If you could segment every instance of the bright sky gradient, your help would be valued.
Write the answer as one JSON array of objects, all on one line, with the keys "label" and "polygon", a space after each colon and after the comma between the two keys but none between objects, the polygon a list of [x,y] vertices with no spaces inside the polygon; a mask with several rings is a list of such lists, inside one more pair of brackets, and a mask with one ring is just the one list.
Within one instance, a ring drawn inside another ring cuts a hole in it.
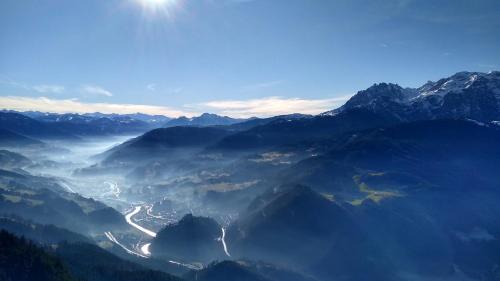
[{"label": "bright sky gradient", "polygon": [[137,111],[175,116],[211,112],[238,117],[263,116],[296,112],[317,113],[336,107],[357,91],[368,87],[375,82],[395,82],[403,86],[418,86],[429,80],[435,80],[460,71],[487,71],[500,69],[500,0],[316,0],[90,0],[80,1],[58,0],[1,0],[0,5],[0,108],[65,112],[70,111],[133,112]]}]

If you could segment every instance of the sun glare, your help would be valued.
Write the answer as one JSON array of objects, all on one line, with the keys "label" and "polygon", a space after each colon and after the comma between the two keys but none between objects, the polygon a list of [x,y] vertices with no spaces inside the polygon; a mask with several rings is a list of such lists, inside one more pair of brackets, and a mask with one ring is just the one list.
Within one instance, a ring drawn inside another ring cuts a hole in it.
[{"label": "sun glare", "polygon": [[182,0],[133,0],[142,7],[143,11],[150,15],[159,15],[166,16],[170,18],[173,16],[174,11]]}]

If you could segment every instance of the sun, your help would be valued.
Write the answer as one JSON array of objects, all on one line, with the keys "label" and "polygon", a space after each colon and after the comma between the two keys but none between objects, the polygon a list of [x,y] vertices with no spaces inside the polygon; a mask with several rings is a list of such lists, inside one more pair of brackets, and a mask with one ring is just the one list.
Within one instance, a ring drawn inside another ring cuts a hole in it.
[{"label": "sun", "polygon": [[139,0],[137,1],[142,2],[143,5],[155,6],[159,6],[171,4],[175,0]]},{"label": "sun", "polygon": [[132,0],[137,4],[141,6],[144,12],[151,16],[160,15],[169,17],[169,18],[173,16],[174,11],[180,4],[181,0]]}]

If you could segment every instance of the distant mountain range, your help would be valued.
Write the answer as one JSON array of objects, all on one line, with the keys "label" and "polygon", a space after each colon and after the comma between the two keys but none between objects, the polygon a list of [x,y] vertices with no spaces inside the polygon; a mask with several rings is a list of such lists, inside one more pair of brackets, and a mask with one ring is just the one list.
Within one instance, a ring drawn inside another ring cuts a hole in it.
[{"label": "distant mountain range", "polygon": [[449,118],[467,118],[483,122],[500,121],[500,71],[493,71],[488,73],[472,72],[460,72],[436,82],[429,82],[418,88],[404,88],[395,84],[381,83],[359,92],[341,107],[337,109],[323,113],[322,116],[330,116],[351,110],[361,108],[377,113],[387,115],[404,121]]},{"label": "distant mountain range", "polygon": [[131,121],[140,121],[151,124],[162,124],[172,119],[162,115],[150,115],[141,113],[127,114],[106,114],[97,112],[93,113],[78,114],[72,113],[63,114],[49,113],[34,111],[29,111],[25,112],[18,112],[27,116],[37,120],[51,122],[64,122],[87,123],[91,122],[94,120],[102,118],[106,118],[110,119],[124,122]]},{"label": "distant mountain range", "polygon": [[237,119],[225,116],[221,116],[214,114],[207,113],[203,113],[203,114],[197,117],[193,117],[189,118],[184,116],[174,119],[170,120],[164,124],[164,127],[183,126],[209,126],[226,125],[230,125],[242,122],[249,119]]},{"label": "distant mountain range", "polygon": [[[166,127],[188,126],[193,127],[223,126],[236,124],[248,120],[246,119],[235,119],[228,117],[205,113],[197,117],[188,118],[186,117],[181,117],[174,119],[159,115],[148,115],[139,113],[133,114],[106,114],[98,113],[76,114],[71,113],[65,114],[61,114],[37,112],[20,112],[4,110],[0,112],[0,130],[5,130],[0,136],[0,143],[12,143],[15,134],[20,135],[18,138],[20,142],[25,142],[29,140],[21,140],[22,137],[44,140],[64,139],[73,140],[84,137],[110,136],[117,135],[137,135],[157,128]],[[249,119],[252,120],[262,120],[260,119]]]}]

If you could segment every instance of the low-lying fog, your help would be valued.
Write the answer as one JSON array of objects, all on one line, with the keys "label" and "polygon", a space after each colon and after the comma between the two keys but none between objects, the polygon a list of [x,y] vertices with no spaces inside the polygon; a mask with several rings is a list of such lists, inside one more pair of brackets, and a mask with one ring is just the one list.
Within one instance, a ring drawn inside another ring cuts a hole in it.
[{"label": "low-lying fog", "polygon": [[26,169],[34,175],[56,178],[59,184],[71,192],[100,201],[122,212],[124,216],[131,213],[136,207],[140,207],[139,211],[133,217],[142,224],[156,231],[168,223],[176,222],[184,215],[190,213],[197,215],[211,216],[226,226],[236,214],[228,213],[223,213],[205,206],[196,197],[197,192],[194,187],[184,185],[180,188],[176,188],[174,183],[188,179],[193,182],[197,181],[197,176],[187,176],[181,172],[168,172],[163,181],[153,182],[157,186],[153,187],[148,183],[136,180],[131,181],[126,173],[108,170],[102,173],[87,175],[77,172],[90,167],[97,167],[104,158],[102,154],[136,136],[111,136],[113,137],[87,138],[77,141],[60,141],[46,142],[49,146],[42,150],[19,150],[15,151],[29,157],[35,164]]},{"label": "low-lying fog", "polygon": [[68,150],[68,153],[59,155],[48,155],[49,159],[54,161],[69,162],[78,164],[87,165],[91,164],[95,162],[95,160],[91,160],[91,157],[95,156],[112,148],[124,142],[129,139],[136,137],[136,135],[131,135],[129,136],[114,136],[98,138],[88,138],[84,139],[80,142],[75,143],[74,141],[72,142],[59,141],[50,143],[56,147],[62,148]]},{"label": "low-lying fog", "polygon": [[112,176],[88,177],[74,176],[74,171],[94,165],[99,161],[98,155],[136,136],[111,136],[113,137],[91,138],[87,138],[77,142],[73,141],[44,141],[48,145],[42,149],[22,149],[12,150],[28,157],[35,164],[25,169],[34,175],[57,178],[60,184],[70,192],[75,192],[87,197],[102,201],[119,200],[120,190],[116,184],[121,181],[116,175]]}]

